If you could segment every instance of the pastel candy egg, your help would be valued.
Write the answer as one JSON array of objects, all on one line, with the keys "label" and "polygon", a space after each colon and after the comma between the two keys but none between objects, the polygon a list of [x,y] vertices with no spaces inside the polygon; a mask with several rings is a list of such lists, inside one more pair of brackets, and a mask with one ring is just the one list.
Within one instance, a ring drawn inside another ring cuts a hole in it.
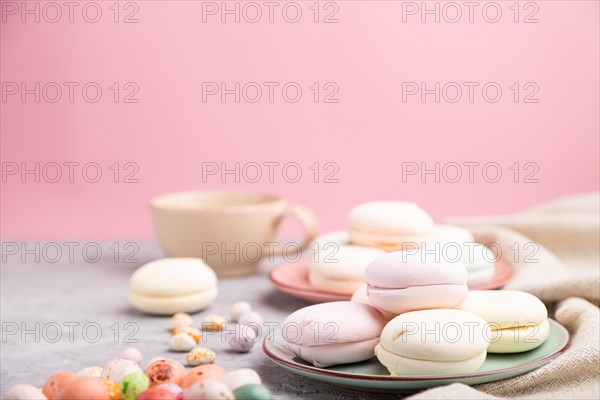
[{"label": "pastel candy egg", "polygon": [[183,391],[183,389],[178,385],[171,383],[166,383],[168,384],[163,384],[156,386],[156,389],[159,389],[168,391],[174,394],[175,395],[177,395]]},{"label": "pastel candy egg", "polygon": [[181,386],[185,389],[190,387],[194,384],[200,381],[207,380],[218,380],[222,378],[225,374],[225,370],[221,367],[217,365],[213,364],[208,364],[206,365],[202,365],[191,369],[184,378]]},{"label": "pastel candy egg", "polygon": [[50,400],[53,400],[66,385],[72,381],[78,379],[77,375],[71,372],[66,371],[62,371],[54,374],[49,377],[44,384],[42,390],[43,394]]},{"label": "pastel candy egg", "polygon": [[249,384],[241,387],[234,391],[234,395],[237,400],[272,400],[272,395],[270,390],[263,385],[259,384]]},{"label": "pastel candy egg", "polygon": [[77,379],[70,381],[53,400],[79,400],[83,399],[90,400],[105,400],[109,399],[105,384],[100,379],[87,377],[77,377]]},{"label": "pastel candy egg", "polygon": [[183,396],[183,400],[235,400],[233,393],[231,391],[223,382],[215,380],[207,380],[205,381],[197,382],[184,392]]},{"label": "pastel candy egg", "polygon": [[240,316],[245,313],[251,311],[252,308],[250,303],[246,301],[241,300],[239,301],[234,302],[230,308],[230,320],[236,322],[237,322]]},{"label": "pastel candy egg", "polygon": [[77,375],[81,377],[85,377],[100,378],[102,373],[102,367],[94,366],[90,366],[92,367],[88,367],[84,368],[77,373]]},{"label": "pastel candy egg", "polygon": [[168,343],[170,350],[178,352],[186,352],[191,350],[196,346],[196,341],[189,335],[185,333],[178,333],[178,334],[171,336]]},{"label": "pastel candy egg", "polygon": [[146,371],[146,375],[148,376],[150,388],[166,383],[172,383],[180,385],[186,373],[186,369],[179,361],[167,358],[163,358],[156,361],[151,364]]},{"label": "pastel candy egg", "polygon": [[221,379],[232,392],[243,386],[250,384],[261,384],[261,378],[254,370],[246,368],[234,370],[225,374]]},{"label": "pastel candy egg", "polygon": [[177,395],[174,394],[167,390],[155,388],[153,389],[149,389],[142,392],[137,396],[136,400],[177,400]]},{"label": "pastel candy egg", "polygon": [[141,365],[143,361],[143,356],[140,350],[136,348],[132,347],[130,347],[125,349],[121,352],[119,356],[120,358],[130,360],[135,362],[139,365]]},{"label": "pastel candy egg", "polygon": [[233,350],[241,353],[250,351],[254,345],[257,339],[257,334],[255,330],[249,325],[245,325],[239,328],[234,331],[228,333],[227,338],[227,342],[229,347]]},{"label": "pastel candy egg", "polygon": [[152,357],[148,362],[146,366],[146,369],[152,364],[157,361],[165,359],[165,357]]},{"label": "pastel candy egg", "polygon": [[181,312],[177,312],[179,313],[174,314],[171,320],[171,325],[172,329],[176,329],[180,328],[189,327],[193,326],[193,320],[192,318],[189,314]]},{"label": "pastel candy egg", "polygon": [[115,358],[108,362],[104,367],[102,373],[101,378],[111,380],[115,382],[119,382],[127,375],[133,372],[138,372],[142,371],[140,367],[136,362],[129,360],[121,358]]},{"label": "pastel candy egg", "polygon": [[120,384],[122,395],[122,400],[135,400],[138,395],[143,391],[147,389],[149,385],[148,377],[144,373],[140,371],[141,372],[134,372],[126,376],[121,380]]},{"label": "pastel candy egg", "polygon": [[21,384],[12,387],[5,395],[5,400],[46,400],[47,398],[40,389],[30,385]]},{"label": "pastel candy egg", "polygon": [[108,400],[119,400],[121,393],[121,389],[119,384],[111,380],[107,379],[103,379],[101,380],[105,387],[106,392],[108,397]]},{"label": "pastel candy egg", "polygon": [[243,314],[239,317],[238,322],[241,325],[247,325],[253,328],[256,332],[259,337],[260,335],[264,321],[260,314],[254,311],[250,311]]},{"label": "pastel candy egg", "polygon": [[222,316],[216,314],[212,314],[205,317],[202,322],[202,329],[206,331],[220,331],[225,329],[226,321]]},{"label": "pastel candy egg", "polygon": [[216,359],[216,354],[211,350],[207,348],[195,348],[189,352],[186,356],[186,364],[189,366],[195,366],[208,364],[212,364]]}]

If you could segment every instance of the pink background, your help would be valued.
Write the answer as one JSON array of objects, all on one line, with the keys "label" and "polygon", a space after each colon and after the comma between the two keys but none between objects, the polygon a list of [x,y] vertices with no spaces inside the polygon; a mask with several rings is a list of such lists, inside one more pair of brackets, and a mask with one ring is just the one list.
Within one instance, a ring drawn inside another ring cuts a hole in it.
[{"label": "pink background", "polygon": [[[299,23],[286,23],[276,11],[274,23],[260,22],[221,23],[216,15],[202,23],[202,2],[183,1],[139,1],[138,24],[113,23],[110,2],[100,1],[104,14],[97,24],[85,22],[77,11],[73,24],[64,16],[58,23],[20,21],[19,16],[5,15],[1,30],[1,82],[98,82],[104,90],[100,102],[87,104],[77,93],[73,104],[64,98],[57,103],[22,101],[14,95],[1,103],[1,156],[4,168],[9,163],[98,162],[104,175],[98,183],[86,183],[79,174],[71,184],[64,175],[59,183],[35,182],[33,176],[7,175],[1,191],[2,238],[91,238],[152,237],[147,202],[152,196],[172,191],[220,187],[237,187],[272,192],[314,209],[324,230],[344,227],[346,213],[358,202],[380,199],[410,199],[418,202],[438,220],[451,216],[508,213],[561,195],[599,189],[599,6],[597,1],[538,1],[537,23],[514,23],[510,2],[501,2],[503,15],[499,23],[487,23],[476,10],[474,22],[433,22],[421,23],[416,15],[402,23],[402,2],[337,1],[339,23],[313,23],[311,2],[301,2],[303,16]],[[264,99],[255,104],[229,101],[222,103],[215,96],[202,103],[202,86],[202,82],[298,82],[304,91],[302,99],[292,105],[277,95],[273,104]],[[504,89],[501,101],[488,104],[477,93],[474,102],[422,102],[415,96],[402,103],[402,82],[496,82]],[[487,183],[478,172],[472,184],[465,177],[458,183],[434,182],[431,175],[425,183],[415,176],[402,183],[402,162],[433,163],[498,162],[504,175],[498,183]],[[232,163],[297,162],[304,173],[299,183],[287,183],[279,173],[271,184],[265,175],[259,183],[235,182],[231,174],[225,183],[215,175],[202,182],[202,162]],[[314,103],[308,87],[314,82],[336,82],[339,87],[338,104]],[[113,103],[109,86],[114,82],[136,82],[139,87],[138,104]],[[514,82],[534,82],[540,87],[537,104],[514,103],[509,87]],[[132,162],[139,166],[138,183],[114,183],[110,164]],[[533,162],[539,166],[538,183],[529,183],[513,182],[511,164]],[[311,164],[333,162],[339,166],[338,183],[313,182]]]}]

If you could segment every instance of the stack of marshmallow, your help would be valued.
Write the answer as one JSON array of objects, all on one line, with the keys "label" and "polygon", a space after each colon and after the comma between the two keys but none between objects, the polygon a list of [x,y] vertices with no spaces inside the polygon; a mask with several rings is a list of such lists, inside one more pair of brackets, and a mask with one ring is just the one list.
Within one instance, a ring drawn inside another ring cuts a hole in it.
[{"label": "stack of marshmallow", "polygon": [[[467,285],[471,276],[481,276],[480,270],[493,269],[493,257],[487,253],[476,259],[459,255],[458,259],[446,259],[443,248],[452,242],[458,248],[474,247],[470,233],[458,227],[434,224],[428,214],[413,203],[393,202],[359,204],[349,215],[349,234],[346,241],[338,241],[337,254],[332,255],[338,262],[310,260],[310,280],[314,286],[327,290],[353,294],[352,301],[324,303],[307,307],[292,313],[284,322],[283,332],[289,348],[299,357],[319,367],[362,361],[376,356],[392,375],[432,375],[470,373],[482,367],[488,353],[517,353],[531,350],[543,344],[550,331],[545,305],[533,295],[516,291],[470,291]],[[286,339],[287,324],[292,324],[300,334]],[[326,245],[333,238],[330,234],[323,239]],[[491,263],[485,265],[481,259],[492,258]]]},{"label": "stack of marshmallow", "polygon": [[[311,248],[316,250],[309,258],[308,263],[310,284],[315,288],[327,292],[352,295],[364,284],[364,275],[367,265],[387,252],[402,250],[408,254],[415,253],[420,249],[451,262],[461,263],[467,269],[469,286],[491,281],[494,275],[495,256],[486,246],[475,243],[471,232],[458,226],[435,224],[429,214],[412,202],[381,202],[362,203],[350,211],[348,218],[348,232],[342,231],[327,233],[316,238]],[[365,287],[359,290],[364,293]]]}]

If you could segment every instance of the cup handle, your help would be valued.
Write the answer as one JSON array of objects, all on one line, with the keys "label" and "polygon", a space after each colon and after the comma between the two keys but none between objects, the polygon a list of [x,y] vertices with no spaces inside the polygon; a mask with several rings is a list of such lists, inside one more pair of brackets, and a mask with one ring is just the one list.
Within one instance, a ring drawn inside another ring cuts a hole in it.
[{"label": "cup handle", "polygon": [[[302,242],[300,245],[300,251],[308,248],[318,234],[318,220],[314,213],[309,209],[301,205],[295,204],[297,205],[288,205],[284,211],[284,216],[291,216],[297,219],[303,227],[304,233],[304,237]],[[274,250],[275,256],[283,256],[283,247],[278,247]],[[287,256],[292,256],[288,252]],[[295,251],[294,255],[298,253]],[[282,218],[280,222],[284,219]]]}]

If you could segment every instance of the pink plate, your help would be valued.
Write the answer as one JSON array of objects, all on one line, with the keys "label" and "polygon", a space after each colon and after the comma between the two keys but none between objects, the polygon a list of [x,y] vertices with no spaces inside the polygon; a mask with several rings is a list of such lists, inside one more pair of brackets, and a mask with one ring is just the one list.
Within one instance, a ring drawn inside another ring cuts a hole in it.
[{"label": "pink plate", "polygon": [[[305,259],[293,263],[283,263],[273,268],[270,273],[269,277],[274,286],[281,291],[295,297],[315,303],[334,301],[350,300],[351,295],[327,292],[315,289],[310,284],[308,280],[308,270]],[[498,260],[495,266],[495,275],[490,281],[471,286],[470,289],[479,290],[500,288],[510,281],[513,274],[513,267],[504,261]]]}]

